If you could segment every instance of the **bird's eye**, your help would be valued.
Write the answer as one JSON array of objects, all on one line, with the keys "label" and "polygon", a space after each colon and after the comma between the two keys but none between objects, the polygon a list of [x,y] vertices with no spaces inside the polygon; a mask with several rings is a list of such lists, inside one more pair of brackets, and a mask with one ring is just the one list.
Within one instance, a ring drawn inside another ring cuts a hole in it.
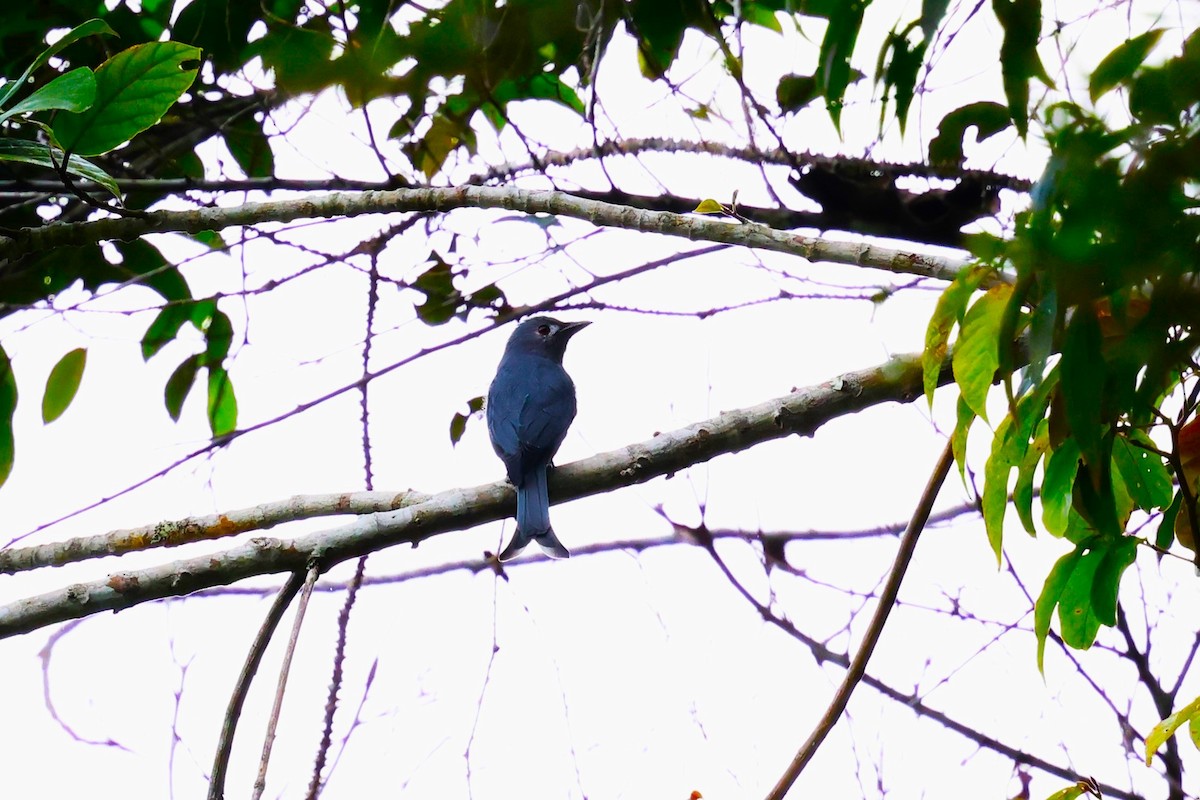
[{"label": "bird's eye", "polygon": [[551,326],[546,324],[541,324],[537,329],[537,335],[544,337],[548,336],[551,332]]}]

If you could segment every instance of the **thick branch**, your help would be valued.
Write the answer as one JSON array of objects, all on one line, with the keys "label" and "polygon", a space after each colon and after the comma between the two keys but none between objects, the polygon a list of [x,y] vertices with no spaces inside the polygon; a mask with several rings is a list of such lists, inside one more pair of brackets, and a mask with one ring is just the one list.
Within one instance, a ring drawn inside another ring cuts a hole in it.
[{"label": "thick branch", "polygon": [[265,530],[285,522],[335,515],[357,515],[393,510],[425,500],[427,495],[411,491],[396,492],[363,492],[302,496],[223,513],[167,521],[95,535],[25,547],[0,550],[0,575],[51,566],[59,566],[98,557],[117,555],[159,547],[172,547],[259,530]]},{"label": "thick branch", "polygon": [[[54,623],[107,610],[117,610],[164,597],[181,595],[258,575],[303,570],[310,559],[319,559],[324,570],[336,563],[403,542],[416,544],[432,536],[500,519],[513,513],[514,491],[508,483],[498,482],[476,487],[448,490],[406,508],[369,515],[342,527],[285,540],[260,537],[221,552],[143,569],[114,573],[105,579],[75,585],[0,607],[0,638],[23,633]],[[922,394],[920,357],[900,355],[877,367],[843,375],[831,381],[747,408],[726,412],[705,421],[556,469],[551,478],[551,497],[557,502],[582,497],[672,474],[722,454],[741,451],[759,443],[793,434],[810,435],[829,420],[884,402],[909,402]],[[951,379],[948,366],[941,375],[942,383]]]},{"label": "thick branch", "polygon": [[142,217],[111,218],[22,229],[0,239],[0,258],[16,258],[28,253],[113,240],[130,240],[149,233],[214,231],[269,222],[289,222],[301,219],[345,217],[397,212],[442,212],[463,207],[492,208],[575,217],[597,225],[664,234],[785,253],[813,261],[831,262],[950,280],[966,262],[962,259],[923,254],[865,243],[835,242],[772,229],[758,224],[743,224],[698,216],[643,210],[580,198],[565,193],[504,188],[469,186],[454,188],[401,189],[390,191],[339,192],[297,199],[250,203],[228,208],[204,208],[182,211],[153,211]]}]

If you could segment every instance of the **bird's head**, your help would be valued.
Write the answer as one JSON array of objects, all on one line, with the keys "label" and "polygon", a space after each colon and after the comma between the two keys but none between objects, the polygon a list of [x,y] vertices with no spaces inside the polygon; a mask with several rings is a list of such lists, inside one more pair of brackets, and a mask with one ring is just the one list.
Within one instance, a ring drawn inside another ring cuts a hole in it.
[{"label": "bird's head", "polygon": [[513,332],[509,340],[506,350],[545,355],[561,362],[568,341],[579,331],[591,323],[587,321],[563,322],[547,316],[535,316],[521,322]]}]

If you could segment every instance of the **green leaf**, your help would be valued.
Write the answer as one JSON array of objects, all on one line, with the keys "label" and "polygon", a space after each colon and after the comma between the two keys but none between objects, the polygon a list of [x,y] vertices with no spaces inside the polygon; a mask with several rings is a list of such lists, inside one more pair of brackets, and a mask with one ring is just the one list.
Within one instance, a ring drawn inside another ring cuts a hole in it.
[{"label": "green leaf", "polygon": [[999,331],[1005,308],[1013,289],[1011,285],[1003,284],[990,289],[970,307],[963,318],[959,337],[956,343],[952,358],[954,375],[964,398],[980,418],[987,420],[986,400],[999,364]]},{"label": "green leaf", "polygon": [[410,154],[416,164],[428,179],[432,179],[441,169],[449,155],[461,145],[466,147],[469,152],[473,152],[475,145],[474,135],[469,127],[442,114],[435,114],[431,126],[424,136],[411,150]]},{"label": "green leaf", "polygon": [[586,110],[582,101],[574,90],[556,75],[545,73],[540,73],[532,77],[509,78],[502,81],[492,90],[489,100],[503,109],[512,101],[530,99],[550,100],[561,104],[583,115]]},{"label": "green leaf", "polygon": [[1121,476],[1130,495],[1137,507],[1147,512],[1166,507],[1171,503],[1173,491],[1171,475],[1161,457],[1145,447],[1154,447],[1148,436],[1140,430],[1129,430],[1116,438],[1113,448],[1113,463]]},{"label": "green leaf", "polygon": [[5,83],[0,89],[0,108],[5,107],[19,89],[24,86],[34,71],[45,64],[56,54],[70,45],[84,38],[94,35],[116,35],[115,31],[104,21],[97,19],[91,19],[75,27],[54,43],[42,51],[18,79]]},{"label": "green leaf", "polygon": [[1102,337],[1096,316],[1087,309],[1079,307],[1067,327],[1062,347],[1062,355],[1060,363],[1061,385],[1065,407],[1066,418],[1071,434],[1078,443],[1081,454],[1089,465],[1096,465],[1102,460],[1101,449],[1102,422],[1101,409],[1107,372],[1105,360],[1101,351]]},{"label": "green leaf", "polygon": [[69,406],[78,390],[86,364],[86,348],[77,348],[64,355],[52,369],[48,377],[42,403],[42,415],[44,423],[49,423],[61,416]]},{"label": "green leaf", "polygon": [[182,361],[168,379],[164,391],[164,404],[172,420],[179,421],[183,405],[194,384],[200,364],[200,355],[191,355]]},{"label": "green leaf", "polygon": [[463,297],[453,285],[453,272],[450,266],[434,252],[429,256],[435,260],[435,264],[415,280],[410,286],[425,294],[426,298],[424,302],[416,306],[416,312],[419,318],[428,325],[433,326],[443,324],[455,316]]},{"label": "green leaf", "polygon": [[1124,571],[1136,560],[1137,550],[1137,541],[1134,537],[1123,536],[1118,538],[1112,546],[1104,548],[1103,556],[1097,569],[1091,589],[1091,606],[1096,617],[1103,625],[1116,626],[1116,613],[1119,585]]},{"label": "green leaf", "polygon": [[895,114],[902,135],[905,129],[907,114],[913,100],[918,72],[924,61],[927,40],[914,44],[909,41],[908,35],[918,23],[913,23],[899,33],[892,31],[885,40],[880,52],[876,73],[884,88],[882,101],[880,105],[880,131],[885,127],[888,94],[895,98]]},{"label": "green leaf", "polygon": [[742,15],[746,22],[764,27],[777,33],[782,33],[782,26],[773,9],[764,7],[751,3],[742,3]]},{"label": "green leaf", "polygon": [[221,72],[230,73],[238,71],[246,60],[245,50],[249,32],[257,20],[292,20],[295,10],[271,9],[271,4],[230,2],[226,0],[191,0],[178,15],[171,27],[171,36],[173,40],[196,46],[204,51],[205,57],[212,60]]},{"label": "green leaf", "polygon": [[808,75],[788,74],[780,78],[776,88],[776,99],[782,113],[794,113],[805,107],[820,95],[815,76]]},{"label": "green leaf", "polygon": [[64,110],[74,112],[82,112],[93,104],[96,94],[96,81],[93,73],[88,67],[80,67],[57,77],[25,98],[10,109],[0,114],[0,122],[19,114],[50,110]]},{"label": "green leaf", "polygon": [[214,251],[224,251],[229,249],[229,245],[218,232],[211,230],[205,230],[192,233],[181,234],[197,242]]},{"label": "green leaf", "polygon": [[864,10],[871,0],[845,0],[836,4],[829,17],[829,21],[820,49],[815,79],[822,95],[826,98],[828,112],[836,128],[840,131],[840,118],[845,90],[852,81],[850,62],[861,26]]},{"label": "green leaf", "polygon": [[95,72],[97,87],[96,100],[89,110],[81,114],[62,114],[55,119],[54,130],[60,144],[69,151],[83,155],[98,155],[112,150],[158,122],[165,113],[193,83],[198,70],[188,62],[198,65],[201,51],[197,48],[172,42],[151,42],[129,48],[108,59]]},{"label": "green leaf", "polygon": [[[336,81],[335,68],[332,56],[335,40],[328,32],[292,26],[281,26],[271,30],[260,39],[249,45],[248,54],[261,56],[264,67],[273,72],[277,90],[287,97],[321,90]],[[423,107],[423,97],[419,96],[413,100],[419,109]]]},{"label": "green leaf", "polygon": [[13,424],[13,417],[18,400],[18,389],[11,363],[5,351],[0,346],[0,486],[4,483],[10,475],[15,460],[15,442]]},{"label": "green leaf", "polygon": [[1182,492],[1176,492],[1170,504],[1164,511],[1157,529],[1154,544],[1164,551],[1170,547],[1175,538],[1174,529],[1176,520],[1182,506]]},{"label": "green leaf", "polygon": [[1084,519],[1089,527],[1111,537],[1119,536],[1133,507],[1132,501],[1120,475],[1112,472],[1112,436],[1104,436],[1101,441],[1099,459],[1089,464],[1085,458],[1081,461],[1072,491],[1072,506]]},{"label": "green leaf", "polygon": [[[464,303],[468,308],[476,308],[500,312],[505,311],[511,308],[502,290],[495,284],[488,284],[464,297]],[[465,317],[465,312],[459,314],[460,318]]]},{"label": "green leaf", "polygon": [[1050,287],[1034,307],[1030,316],[1029,337],[1029,361],[1025,374],[1030,385],[1034,385],[1041,380],[1047,363],[1053,351],[1055,334],[1058,323],[1058,296],[1056,288]]},{"label": "green leaf", "polygon": [[1171,77],[1165,68],[1144,69],[1136,76],[1130,89],[1129,103],[1131,112],[1143,123],[1156,124],[1178,124],[1178,110],[1172,100],[1172,84]]},{"label": "green leaf", "polygon": [[663,78],[677,57],[688,24],[698,24],[707,17],[699,9],[699,4],[683,3],[634,2],[627,4],[625,13],[631,15],[632,28],[640,39],[637,50],[639,67],[646,78],[654,80]]},{"label": "green leaf", "polygon": [[218,438],[235,432],[237,424],[237,403],[232,382],[226,370],[222,367],[215,365],[208,365],[208,392],[207,415],[213,437]]},{"label": "green leaf", "polygon": [[154,290],[169,302],[191,300],[191,293],[186,281],[175,265],[170,263],[156,246],[146,239],[135,239],[130,241],[118,241],[113,243],[122,257],[121,268],[127,272],[131,281],[135,281]]},{"label": "green leaf", "polygon": [[204,358],[204,365],[210,367],[220,366],[228,354],[232,344],[233,330],[231,322],[227,314],[214,308],[204,321],[198,323],[206,337],[206,350]]},{"label": "green leaf", "polygon": [[1012,375],[1015,370],[1013,345],[1017,338],[1019,329],[1026,323],[1028,316],[1024,311],[1034,283],[1032,274],[1027,271],[1022,271],[1008,296],[996,333],[997,346],[996,351],[997,359],[996,378],[1004,383],[1005,393],[1010,405],[1014,402],[1015,396],[1012,386]]},{"label": "green leaf", "polygon": [[1059,598],[1058,613],[1061,635],[1066,644],[1077,649],[1088,649],[1094,641],[1101,623],[1092,600],[1092,593],[1097,571],[1107,553],[1102,549],[1080,545],[1076,548],[1083,551],[1070,574]]},{"label": "green leaf", "polygon": [[[36,142],[14,139],[0,138],[0,161],[27,163],[50,169],[54,169],[63,163],[64,153],[59,147],[51,149],[49,145]],[[101,186],[118,199],[121,195],[120,190],[114,179],[100,167],[79,156],[72,155],[67,165],[67,173],[92,181]]]},{"label": "green leaf", "polygon": [[1028,126],[1029,80],[1037,76],[1046,86],[1053,86],[1037,53],[1038,40],[1041,33],[1041,0],[992,0],[993,10],[1004,31],[1000,54],[1002,80],[1011,118],[1022,138],[1026,135]]},{"label": "green leaf", "polygon": [[1193,738],[1195,738],[1196,719],[1200,719],[1200,697],[1198,697],[1183,708],[1175,712],[1155,726],[1147,736],[1145,742],[1146,764],[1150,767],[1154,755],[1183,724],[1187,723],[1192,731]]},{"label": "green leaf", "polygon": [[160,351],[166,344],[175,339],[183,324],[190,320],[192,312],[190,304],[171,304],[163,307],[148,328],[142,338],[141,347],[144,360],[148,360]]},{"label": "green leaf", "polygon": [[922,7],[920,21],[920,26],[926,42],[932,41],[938,26],[944,17],[949,5],[949,0],[922,0]]},{"label": "green leaf", "polygon": [[1072,502],[1075,479],[1079,469],[1080,450],[1074,440],[1069,439],[1047,457],[1043,478],[1041,494],[1042,514],[1043,525],[1049,533],[1060,538],[1066,531]]},{"label": "green leaf", "polygon": [[954,327],[962,322],[968,302],[985,277],[992,271],[988,268],[976,265],[962,270],[940,296],[927,328],[923,356],[923,386],[928,402],[932,406],[934,392],[938,386],[939,378],[949,347],[949,337]]},{"label": "green leaf", "polygon": [[703,199],[691,213],[708,214],[725,214],[725,208],[718,202],[712,199]]},{"label": "green leaf", "polygon": [[998,567],[1001,559],[1003,536],[1003,522],[1008,502],[1008,482],[1012,468],[1018,464],[1023,454],[1023,449],[1018,437],[1013,435],[1012,416],[1006,416],[993,437],[992,450],[985,464],[983,494],[981,498],[981,505],[988,541],[997,559]]},{"label": "green leaf", "polygon": [[1034,608],[1034,626],[1037,643],[1037,662],[1039,671],[1044,673],[1044,656],[1045,642],[1049,632],[1054,610],[1058,605],[1066,586],[1082,555],[1078,548],[1060,557],[1049,573]]},{"label": "green leaf", "polygon": [[1008,503],[1008,481],[1012,469],[1022,463],[1049,401],[1049,396],[1057,384],[1058,374],[1054,369],[1036,389],[1018,400],[1013,409],[1004,418],[994,434],[991,453],[985,465],[985,479],[981,505],[988,538],[999,562],[1003,535],[1003,522]]},{"label": "green leaf", "polygon": [[1104,58],[1092,73],[1089,80],[1089,94],[1093,103],[1101,96],[1129,79],[1142,64],[1160,39],[1165,29],[1158,28],[1150,30],[1124,42],[1118,46]]},{"label": "green leaf", "polygon": [[274,175],[274,159],[270,143],[261,126],[252,116],[243,116],[224,126],[221,132],[232,155],[247,176],[251,178],[268,178]]},{"label": "green leaf", "polygon": [[1018,475],[1013,490],[1013,504],[1024,529],[1031,535],[1036,534],[1032,510],[1033,486],[1037,466],[1049,448],[1048,422],[1043,418],[1038,424],[1037,434],[1025,453],[1018,467]]},{"label": "green leaf", "polygon": [[967,483],[965,472],[966,466],[966,450],[968,435],[976,416],[960,394],[956,406],[956,425],[951,437],[952,452],[959,469],[960,475],[965,487]]},{"label": "green leaf", "polygon": [[981,142],[1009,127],[1011,123],[1009,110],[997,103],[982,101],[963,106],[947,114],[939,124],[937,135],[931,140],[928,150],[930,162],[936,164],[950,164],[961,166],[965,159],[963,146],[966,133],[970,127],[977,127],[976,140]]},{"label": "green leaf", "polygon": [[1047,797],[1046,800],[1075,800],[1085,794],[1093,795],[1093,788],[1087,781],[1080,781],[1075,784],[1060,790]]},{"label": "green leaf", "polygon": [[470,418],[477,415],[482,410],[484,403],[484,399],[481,395],[469,400],[467,404],[468,408],[468,414],[455,413],[451,420],[450,429],[450,438],[452,446],[458,443],[465,432],[466,424]]}]

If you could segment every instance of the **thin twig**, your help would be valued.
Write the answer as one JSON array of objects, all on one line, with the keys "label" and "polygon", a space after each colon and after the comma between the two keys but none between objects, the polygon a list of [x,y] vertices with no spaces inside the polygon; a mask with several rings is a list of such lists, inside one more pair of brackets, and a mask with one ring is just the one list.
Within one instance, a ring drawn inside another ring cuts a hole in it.
[{"label": "thin twig", "polygon": [[858,650],[850,663],[842,682],[825,712],[767,798],[771,800],[782,800],[840,718],[853,692],[865,673],[867,664],[873,652],[897,598],[900,585],[914,552],[917,541],[953,462],[952,444],[948,440],[903,535],[889,576],[880,594],[878,604]]},{"label": "thin twig", "polygon": [[313,587],[321,571],[319,562],[313,558],[309,564],[308,569],[300,595],[291,633],[280,669],[275,698],[265,734],[259,769],[252,792],[252,800],[261,800],[265,787],[267,772],[291,665],[299,635]]},{"label": "thin twig", "polygon": [[[323,787],[322,776],[332,742],[332,732],[338,701],[338,696],[344,677],[344,664],[349,618],[364,578],[367,554],[359,558],[337,621],[337,640],[334,654],[331,679],[324,714],[322,732],[306,796],[307,800],[316,800]],[[378,303],[380,277],[378,267],[378,255],[381,245],[369,250],[370,261],[369,286],[362,361],[363,376],[369,375],[373,338],[372,334]],[[374,476],[369,407],[369,383],[364,381],[360,393],[360,409],[365,487],[368,492],[374,491]],[[386,167],[381,154],[381,162]]]},{"label": "thin twig", "polygon": [[349,618],[356,601],[358,591],[362,585],[368,556],[364,555],[359,558],[354,575],[349,584],[348,591],[338,618],[338,636],[335,648],[331,679],[325,708],[322,735],[314,762],[313,770],[306,796],[306,800],[316,800],[324,786],[322,778],[332,741],[332,731],[334,718],[338,703],[338,695],[344,679],[344,666]]},{"label": "thin twig", "polygon": [[49,636],[43,648],[39,651],[38,656],[42,663],[42,685],[44,705],[50,717],[66,735],[75,741],[85,744],[115,747],[126,752],[131,752],[129,748],[114,739],[95,739],[84,736],[73,729],[59,714],[53,699],[50,676],[51,658],[59,641],[82,624],[85,620],[79,619],[63,625]]},{"label": "thin twig", "polygon": [[304,573],[298,571],[291,574],[288,581],[279,591],[248,653],[229,703],[222,725],[220,738],[214,759],[207,800],[223,800],[226,775],[236,729],[250,685],[274,632],[289,604],[304,583]]},{"label": "thin twig", "polygon": [[[915,692],[904,692],[869,674],[864,674],[862,682],[917,715],[932,720],[983,748],[990,750],[1020,765],[1027,765],[1072,783],[1080,777],[1074,769],[1053,763],[1035,754],[1018,749],[998,739],[991,737],[927,704],[922,695]],[[790,620],[774,613],[770,608],[758,601],[732,573],[714,548],[707,548],[729,583],[759,614],[766,623],[773,625],[808,649],[818,664],[831,664],[848,669],[851,660],[848,654],[833,651],[825,644],[797,628]],[[1143,800],[1142,795],[1109,784],[1097,783],[1105,797],[1114,800]]]}]

